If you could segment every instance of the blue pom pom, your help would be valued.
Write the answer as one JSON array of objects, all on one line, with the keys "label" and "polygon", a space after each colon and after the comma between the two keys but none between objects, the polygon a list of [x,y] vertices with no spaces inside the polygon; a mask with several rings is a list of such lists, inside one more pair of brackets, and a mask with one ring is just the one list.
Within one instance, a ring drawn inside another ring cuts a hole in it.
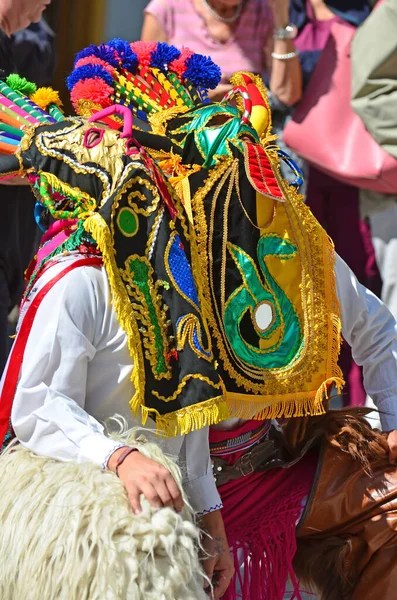
[{"label": "blue pom pom", "polygon": [[94,50],[95,46],[94,45],[90,45],[76,54],[74,65],[81,59],[84,58],[91,56],[94,56]]},{"label": "blue pom pom", "polygon": [[131,48],[129,43],[119,38],[114,38],[106,45],[115,50],[120,58],[122,67],[134,73],[138,64],[138,59],[136,55]]},{"label": "blue pom pom", "polygon": [[87,65],[76,68],[70,75],[67,79],[67,86],[70,92],[73,89],[77,82],[88,79],[97,77],[103,79],[109,86],[113,87],[114,83],[112,76],[102,67],[98,65]]},{"label": "blue pom pom", "polygon": [[167,70],[168,64],[174,60],[178,59],[181,53],[175,46],[169,45],[163,42],[158,42],[156,49],[152,52],[151,59],[151,66],[159,69],[164,72],[168,71]]},{"label": "blue pom pom", "polygon": [[96,57],[101,59],[115,68],[119,65],[119,61],[115,53],[113,48],[110,48],[103,44],[96,46],[92,44],[81,51],[76,55],[75,64],[82,58],[91,57]]},{"label": "blue pom pom", "polygon": [[221,68],[208,57],[198,54],[193,54],[186,62],[187,69],[184,74],[184,78],[192,82],[194,86],[210,89],[215,89],[221,80]]}]

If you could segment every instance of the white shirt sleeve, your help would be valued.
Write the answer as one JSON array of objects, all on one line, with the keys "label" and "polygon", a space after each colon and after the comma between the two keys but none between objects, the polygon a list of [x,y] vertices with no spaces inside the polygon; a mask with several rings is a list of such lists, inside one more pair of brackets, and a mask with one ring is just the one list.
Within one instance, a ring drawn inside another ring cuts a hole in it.
[{"label": "white shirt sleeve", "polygon": [[[78,268],[68,273],[51,288],[42,301],[37,312],[28,340],[12,410],[11,420],[16,436],[22,444],[36,453],[63,461],[90,462],[105,466],[112,452],[120,445],[105,436],[102,425],[84,410],[86,393],[88,363],[95,355],[95,324],[104,317],[96,292],[100,279],[100,270],[92,266]],[[59,270],[58,265],[48,270],[51,277]]]},{"label": "white shirt sleeve", "polygon": [[190,434],[184,437],[183,443],[179,454],[181,462],[186,464],[186,473],[184,479],[184,488],[187,494],[191,504],[196,513],[200,516],[222,508],[221,500],[215,483],[209,451],[209,439],[208,441],[209,428],[207,427],[200,430],[191,432]]},{"label": "white shirt sleeve", "polygon": [[[13,404],[11,421],[16,435],[22,445],[39,454],[63,461],[90,462],[106,467],[110,455],[123,444],[117,443],[105,436],[103,426],[85,410],[87,386],[87,373],[90,361],[94,361],[99,339],[103,333],[112,329],[106,321],[108,313],[103,303],[107,292],[102,288],[107,281],[98,268],[89,266],[76,268],[58,281],[41,302],[29,335],[18,385]],[[208,428],[162,442],[160,437],[154,439],[160,446],[178,459],[182,467],[184,486],[191,504],[198,513],[206,513],[222,506],[215,484],[209,455]],[[63,265],[56,265],[49,270],[47,278],[43,277],[39,287],[58,272]],[[126,400],[126,414],[130,410]]]},{"label": "white shirt sleeve", "polygon": [[368,395],[371,396],[380,413],[381,424],[384,431],[397,429],[397,325],[389,310],[377,297],[359,283],[355,276],[341,258],[337,256],[335,272],[338,298],[340,303],[341,311],[343,337],[352,348],[352,355],[357,364],[363,367],[365,388]]}]

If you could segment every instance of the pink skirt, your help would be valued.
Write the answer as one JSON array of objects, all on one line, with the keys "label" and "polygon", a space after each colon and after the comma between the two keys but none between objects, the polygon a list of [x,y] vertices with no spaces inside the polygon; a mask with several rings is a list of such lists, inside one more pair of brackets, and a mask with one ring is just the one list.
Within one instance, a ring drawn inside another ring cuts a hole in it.
[{"label": "pink skirt", "polygon": [[[293,572],[292,563],[296,548],[296,527],[313,484],[318,458],[317,453],[310,452],[294,466],[287,468],[276,468],[259,473],[254,473],[229,482],[219,488],[223,506],[222,512],[229,544],[234,556],[236,570],[235,576],[222,600],[282,600],[285,593],[286,585],[289,575],[295,591],[291,599],[300,599],[299,586]],[[247,421],[243,425],[232,431],[210,429],[210,444],[218,445],[225,440],[232,439],[258,429],[260,421]],[[220,456],[230,464],[234,464],[243,452],[237,452]]]}]

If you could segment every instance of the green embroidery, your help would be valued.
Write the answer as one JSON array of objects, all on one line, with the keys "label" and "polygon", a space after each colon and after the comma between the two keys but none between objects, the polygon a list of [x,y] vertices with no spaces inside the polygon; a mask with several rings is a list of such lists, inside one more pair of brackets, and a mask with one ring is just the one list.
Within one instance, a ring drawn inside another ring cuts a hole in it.
[{"label": "green embroidery", "polygon": [[143,256],[133,255],[126,260],[126,269],[120,269],[121,275],[127,283],[127,289],[132,299],[133,305],[137,320],[141,323],[140,331],[143,336],[143,342],[146,349],[146,356],[151,365],[155,378],[170,377],[170,371],[167,360],[166,321],[167,320],[164,307],[162,308],[159,302],[158,287],[154,282],[153,277],[154,273],[153,268],[147,258]]},{"label": "green embroidery", "polygon": [[216,158],[220,156],[225,156],[234,157],[230,145],[231,143],[243,152],[242,136],[247,135],[259,144],[259,139],[255,130],[248,125],[242,123],[240,113],[237,108],[230,106],[224,106],[217,104],[210,104],[189,112],[189,121],[176,130],[170,132],[170,135],[187,134],[182,142],[182,146],[184,145],[187,135],[194,132],[195,139],[195,143],[205,161],[204,167],[214,166],[216,163]]},{"label": "green embroidery", "polygon": [[[272,369],[285,367],[296,357],[300,350],[303,339],[299,319],[289,299],[270,274],[265,262],[266,256],[276,256],[287,261],[296,254],[297,250],[293,244],[275,235],[260,237],[257,248],[257,255],[263,277],[262,281],[255,264],[251,257],[236,245],[228,243],[228,249],[243,279],[243,284],[233,292],[225,304],[224,317],[224,324],[227,337],[236,355],[247,364],[264,369]],[[240,329],[240,323],[248,310],[250,313],[251,319],[260,339],[267,340],[276,332],[279,334],[278,341],[272,345],[262,348],[253,346],[243,339]]]},{"label": "green embroidery", "polygon": [[122,234],[126,237],[133,237],[137,232],[139,228],[139,222],[138,218],[136,214],[132,209],[128,207],[123,207],[119,212],[117,216],[117,224]]}]

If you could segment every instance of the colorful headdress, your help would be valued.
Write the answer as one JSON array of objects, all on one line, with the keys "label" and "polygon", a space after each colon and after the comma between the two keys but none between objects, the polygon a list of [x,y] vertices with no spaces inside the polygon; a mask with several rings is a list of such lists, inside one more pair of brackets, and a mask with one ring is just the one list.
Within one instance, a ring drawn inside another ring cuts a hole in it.
[{"label": "colorful headdress", "polygon": [[136,117],[147,122],[149,115],[171,109],[183,111],[208,101],[207,91],[216,87],[221,77],[221,70],[210,58],[194,53],[188,48],[178,49],[165,43],[148,43],[138,42],[130,43],[117,38],[108,43],[97,46],[91,45],[77,55],[73,71],[68,80],[68,87],[71,93],[71,99],[77,113],[84,116],[89,116],[101,109],[116,103],[128,106]]}]

